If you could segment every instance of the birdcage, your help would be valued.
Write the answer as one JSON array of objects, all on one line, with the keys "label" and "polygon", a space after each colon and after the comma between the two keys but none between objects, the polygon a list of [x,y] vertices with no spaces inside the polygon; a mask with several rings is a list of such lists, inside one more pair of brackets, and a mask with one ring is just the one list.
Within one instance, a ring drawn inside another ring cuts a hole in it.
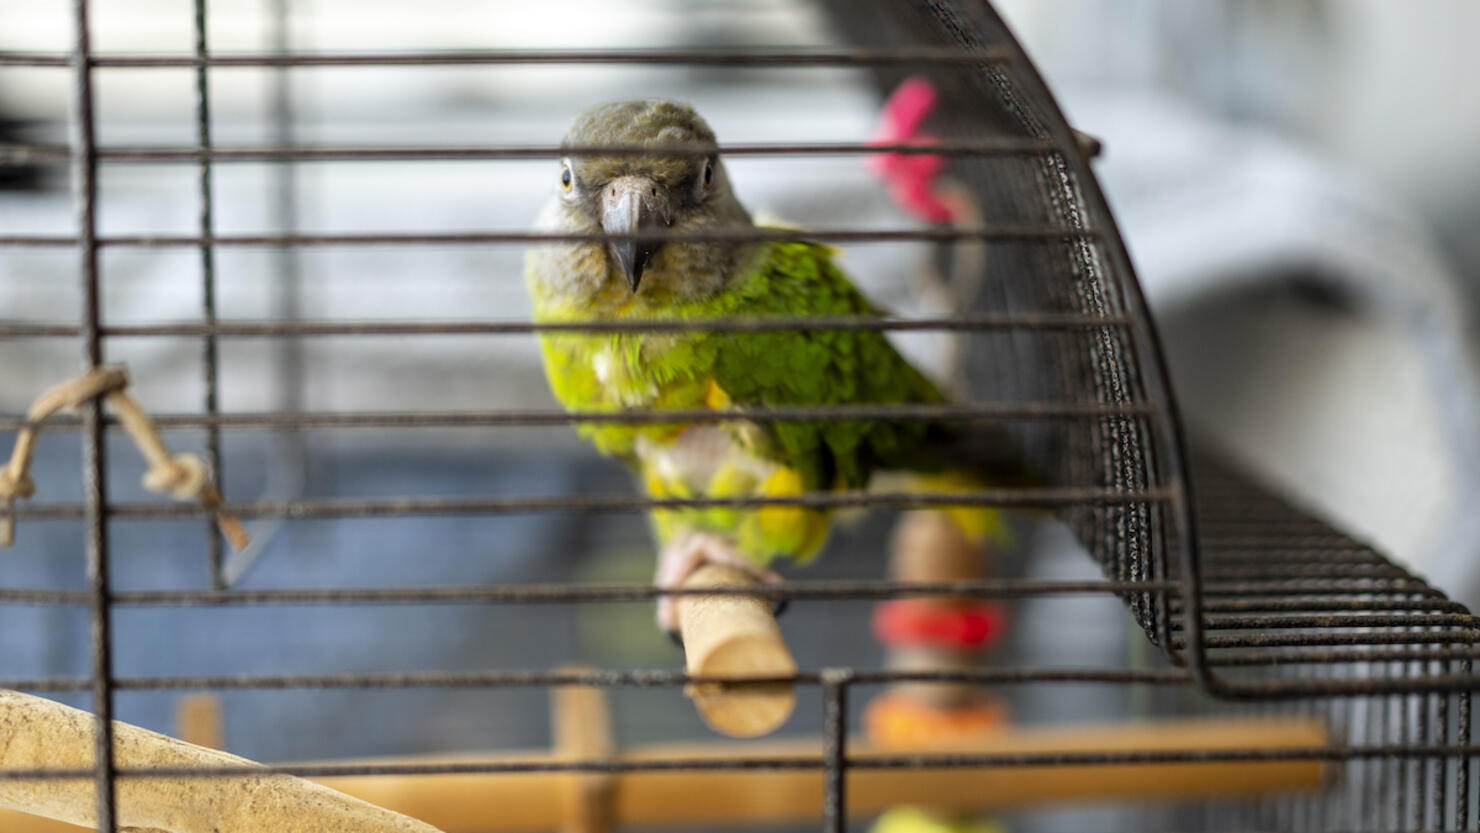
[{"label": "birdcage", "polygon": [[[101,829],[246,830],[256,824],[414,830],[340,796],[341,791],[451,831],[694,827],[857,830],[888,808],[920,804],[955,826],[966,813],[1025,829],[1474,829],[1477,819],[1469,719],[1475,632],[1469,612],[1387,558],[1290,504],[1184,437],[1155,329],[1092,168],[1095,140],[1071,130],[1031,62],[987,3],[916,2],[641,5],[632,29],[600,32],[602,48],[568,48],[563,30],[594,37],[584,9],[499,7],[499,20],[549,46],[511,49],[498,32],[463,34],[463,50],[419,48],[421,25],[374,31],[348,6],[323,10],[329,43],[296,43],[286,0],[271,4],[261,40],[236,37],[242,10],[196,2],[173,11],[179,49],[112,48],[99,4],[77,0],[46,29],[65,43],[0,56],[0,73],[28,73],[71,99],[69,133],[0,146],[0,163],[71,180],[71,198],[41,196],[0,231],[4,281],[20,285],[57,270],[69,280],[30,285],[37,304],[0,313],[8,383],[39,395],[80,351],[89,382],[39,412],[5,417],[11,437],[42,429],[31,468],[39,495],[7,505],[17,544],[5,554],[6,688],[85,707],[94,717],[8,694],[3,804]],[[523,222],[552,184],[560,129],[594,84],[593,66],[646,94],[703,78],[739,188],[769,177],[804,230],[757,233],[832,243],[871,292],[901,312],[884,318],[690,322],[677,328],[875,329],[961,356],[957,403],[926,408],[780,409],[746,415],[757,420],[940,419],[1008,435],[1045,475],[1043,484],[927,494],[888,492],[806,494],[790,504],[877,510],[839,530],[824,559],[779,586],[674,590],[681,599],[794,602],[781,623],[799,670],[744,679],[700,673],[651,629],[645,509],[622,472],[570,440],[570,423],[526,372],[537,323],[519,317],[519,250],[552,240]],[[988,575],[889,575],[887,532],[900,512],[966,505],[1053,513]],[[868,631],[874,602],[924,597],[1007,604],[1013,629],[983,664],[885,664]],[[884,746],[855,736],[865,703],[898,686],[987,690],[1012,718]],[[892,208],[858,163],[883,153],[938,157],[975,210],[963,221],[848,224],[859,201]],[[914,77],[938,96],[926,137],[868,142],[871,127],[827,108],[830,88],[877,101]],[[799,697],[783,740],[725,741],[703,726],[684,694],[699,703]],[[142,496],[132,436],[151,469],[174,460],[164,445],[199,451],[210,475],[185,503]],[[146,88],[190,110],[190,121],[147,132],[107,123],[111,105]],[[781,126],[782,142],[726,137],[724,102]],[[131,299],[155,261],[190,275],[191,292]],[[182,754],[135,724],[270,762]],[[400,6],[403,19],[461,29],[457,17]],[[240,518],[254,543],[233,552],[218,530]],[[225,120],[215,106],[226,89],[251,105]],[[17,812],[6,830],[66,830]],[[903,275],[935,274],[936,307]],[[691,46],[650,49],[659,28]],[[369,118],[383,97],[406,112]],[[388,223],[361,204],[392,203]],[[461,222],[484,211],[507,224]],[[427,88],[442,102],[416,109]]]}]

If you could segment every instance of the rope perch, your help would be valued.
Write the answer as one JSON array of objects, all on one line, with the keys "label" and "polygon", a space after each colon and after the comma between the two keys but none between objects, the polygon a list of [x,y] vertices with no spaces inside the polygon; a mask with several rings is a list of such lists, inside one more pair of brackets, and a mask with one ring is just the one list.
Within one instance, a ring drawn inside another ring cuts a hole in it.
[{"label": "rope perch", "polygon": [[[129,380],[125,367],[112,365],[100,367],[48,390],[35,400],[26,413],[27,422],[18,431],[10,460],[0,472],[0,548],[12,546],[14,539],[14,501],[32,497],[36,487],[29,474],[42,424],[60,411],[75,408],[92,399],[101,398],[113,412],[148,464],[142,483],[147,490],[183,501],[197,501],[207,510],[219,510],[223,499],[202,459],[193,453],[172,454],[162,440],[154,423],[143,409],[125,390]],[[234,549],[240,551],[248,545],[249,539],[239,520],[229,514],[216,512],[216,521],[220,531]]]}]

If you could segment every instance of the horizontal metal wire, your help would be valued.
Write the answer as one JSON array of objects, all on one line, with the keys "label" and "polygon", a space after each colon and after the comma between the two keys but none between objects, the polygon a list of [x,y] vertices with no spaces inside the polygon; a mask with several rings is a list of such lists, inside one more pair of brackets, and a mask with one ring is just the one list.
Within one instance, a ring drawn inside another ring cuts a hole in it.
[{"label": "horizontal metal wire", "polygon": [[[1181,585],[1164,581],[1082,581],[995,579],[989,580],[924,583],[872,580],[791,581],[754,588],[660,589],[652,585],[523,584],[490,586],[229,590],[116,591],[107,598],[110,604],[121,606],[198,606],[468,603],[528,604],[648,601],[664,596],[698,596],[729,595],[791,600],[881,599],[911,597],[1019,598],[1033,596],[1118,594],[1134,592],[1176,593]],[[0,603],[31,604],[85,604],[91,596],[84,591],[13,588],[0,588]]]},{"label": "horizontal metal wire", "polygon": [[1407,578],[1418,582],[1401,568],[1389,562],[1374,563],[1308,564],[1269,564],[1254,566],[1211,566],[1204,569],[1204,578],[1211,583],[1223,580],[1240,579],[1317,578],[1347,579],[1366,578]]},{"label": "horizontal metal wire", "polygon": [[1241,536],[1217,536],[1203,535],[1201,549],[1221,558],[1235,559],[1251,551],[1272,549],[1291,552],[1299,552],[1302,556],[1312,553],[1344,553],[1371,557],[1377,554],[1369,547],[1338,536],[1293,535],[1285,536],[1274,535],[1264,536],[1245,535]]},{"label": "horizontal metal wire", "polygon": [[[715,145],[662,145],[654,146],[610,145],[563,146],[543,145],[510,146],[282,147],[197,148],[193,147],[116,147],[99,149],[96,155],[102,161],[140,163],[212,161],[226,163],[292,162],[463,161],[603,156],[682,156],[705,157],[716,154],[731,157],[802,156],[845,156],[889,154],[993,157],[1041,155],[1060,151],[1053,141],[1006,137],[970,141],[941,141],[937,143],[762,143]],[[72,157],[68,146],[0,144],[0,163],[16,165],[68,162]]]},{"label": "horizontal metal wire", "polygon": [[[530,244],[625,242],[690,242],[751,243],[797,241],[845,243],[986,241],[993,242],[1043,242],[1097,240],[1098,231],[1040,226],[1003,226],[981,228],[939,227],[912,229],[757,229],[738,231],[640,232],[626,234],[529,232],[525,231],[479,232],[376,232],[300,234],[287,233],[202,236],[198,235],[124,235],[98,236],[96,244],[102,247],[152,248],[198,247],[205,245],[224,247],[295,247]],[[0,247],[71,248],[79,245],[77,238],[63,235],[0,235]]]},{"label": "horizontal metal wire", "polygon": [[1414,578],[1401,576],[1376,579],[1360,578],[1356,579],[1340,578],[1318,580],[1312,579],[1290,579],[1259,581],[1221,582],[1210,583],[1202,590],[1206,598],[1253,596],[1326,594],[1343,595],[1354,593],[1375,593],[1402,594],[1406,596],[1425,595],[1437,599],[1445,598],[1441,592]]},{"label": "horizontal metal wire", "polygon": [[[1449,662],[1459,660],[1480,658],[1480,646],[1454,644],[1429,646],[1407,646],[1383,648],[1337,648],[1317,650],[1303,650],[1285,649],[1265,651],[1241,651],[1236,654],[1220,654],[1213,658],[1212,665],[1219,668],[1257,667],[1302,665],[1317,666],[1345,665],[1364,666],[1359,669],[1364,676],[1374,673],[1369,665],[1375,663]],[[1427,678],[1428,672],[1414,676],[1410,673],[1409,679],[1420,681]]]},{"label": "horizontal metal wire", "polygon": [[[689,332],[756,333],[800,331],[919,331],[1086,330],[1130,325],[1124,316],[1069,313],[1015,313],[962,316],[909,317],[857,316],[753,316],[676,319],[642,319],[545,322],[527,321],[222,321],[212,324],[185,322],[123,324],[100,327],[100,334],[106,337],[289,337],[481,335],[505,335],[543,333],[648,333]],[[0,321],[0,338],[77,337],[78,329],[74,325]]]},{"label": "horizontal metal wire", "polygon": [[1250,529],[1247,521],[1235,522],[1226,519],[1218,520],[1199,519],[1198,532],[1200,536],[1217,536],[1233,534],[1261,534],[1271,536],[1290,535],[1322,534],[1330,531],[1329,525],[1313,519],[1283,519],[1260,523],[1256,529]]},{"label": "horizontal metal wire", "polygon": [[[1467,613],[1401,613],[1389,611],[1374,611],[1365,613],[1327,613],[1311,612],[1264,615],[1210,614],[1204,616],[1202,626],[1205,630],[1256,629],[1285,628],[1293,629],[1312,628],[1378,628],[1448,626],[1472,628],[1480,624],[1475,618]],[[1181,628],[1180,623],[1173,623],[1173,629]]]},{"label": "horizontal metal wire", "polygon": [[1311,560],[1329,563],[1367,564],[1376,561],[1387,562],[1382,556],[1365,545],[1314,542],[1284,541],[1272,537],[1263,539],[1248,539],[1238,543],[1226,543],[1217,539],[1205,539],[1201,548],[1210,554],[1209,563],[1226,566],[1242,566],[1249,562],[1266,560],[1273,556],[1281,556],[1285,562]]},{"label": "horizontal metal wire", "polygon": [[[305,675],[226,675],[155,677],[114,677],[116,690],[241,690],[457,688],[549,688],[571,686],[610,688],[677,688],[699,684],[723,683],[728,686],[763,686],[779,684],[822,685],[826,672],[809,669],[785,676],[737,678],[733,675],[693,675],[680,671],[639,669],[615,671],[493,671],[369,673],[363,672]],[[996,685],[1061,684],[1089,684],[1178,686],[1191,684],[1191,676],[1182,670],[1074,669],[999,668],[950,671],[923,671],[848,669],[853,683],[877,685],[904,683],[971,683]],[[0,680],[0,687],[14,690],[56,692],[86,690],[91,682],[86,678]]]},{"label": "horizontal metal wire", "polygon": [[[1368,746],[1313,746],[1274,748],[1158,750],[1072,751],[1001,753],[939,753],[847,756],[848,769],[946,769],[1055,766],[1150,765],[1280,761],[1455,758],[1480,755],[1480,744],[1415,744]],[[560,772],[623,773],[682,771],[818,770],[828,767],[823,755],[802,756],[648,759],[559,760],[547,758],[524,761],[478,761],[425,763],[329,764],[184,768],[118,768],[118,778],[189,778],[254,777],[266,774],[285,774],[308,778],[390,775],[434,775]],[[92,778],[93,770],[71,769],[0,769],[0,780],[34,780]]]},{"label": "horizontal metal wire", "polygon": [[1285,566],[1297,561],[1312,564],[1359,566],[1387,565],[1391,563],[1377,553],[1362,551],[1344,551],[1336,549],[1308,550],[1271,545],[1266,547],[1257,547],[1235,552],[1217,548],[1201,551],[1210,552],[1217,556],[1217,563],[1222,567],[1248,568],[1258,566]]},{"label": "horizontal metal wire", "polygon": [[[345,499],[303,499],[292,501],[264,501],[223,504],[218,511],[242,517],[270,517],[300,519],[401,516],[570,512],[615,512],[720,508],[802,507],[816,509],[873,508],[914,509],[967,506],[1046,508],[1079,505],[1123,505],[1165,503],[1174,498],[1169,489],[1120,490],[1086,487],[1055,488],[996,488],[954,493],[877,493],[855,492],[812,493],[782,497],[687,498],[651,498],[624,494],[533,497]],[[108,506],[108,517],[123,519],[209,518],[214,512],[192,505],[154,503],[116,503]],[[59,503],[55,504],[22,504],[13,509],[16,518],[39,520],[60,520],[84,517],[82,504]]]},{"label": "horizontal metal wire", "polygon": [[[1038,421],[1094,419],[1152,415],[1156,412],[1150,405],[1078,403],[984,403],[955,405],[870,405],[808,406],[765,408],[641,410],[621,411],[506,410],[473,412],[266,412],[199,414],[161,414],[152,419],[158,427],[175,429],[212,427],[285,429],[294,428],[530,427],[571,425],[578,423],[611,424],[719,423],[741,420],[759,423],[776,423],[809,421],[888,420],[898,422]],[[51,417],[44,424],[46,429],[76,429],[81,423],[76,416]],[[23,415],[0,416],[0,431],[15,430],[31,424]],[[121,427],[116,417],[108,420],[110,427]]]},{"label": "horizontal metal wire", "polygon": [[[1204,644],[1210,650],[1250,648],[1340,646],[1456,644],[1474,644],[1480,641],[1480,631],[1468,629],[1428,632],[1370,632],[1360,633],[1338,632],[1264,632],[1236,635],[1209,635],[1204,637]],[[1174,647],[1185,647],[1183,637],[1175,636],[1171,639]]]},{"label": "horizontal metal wire", "polygon": [[1478,687],[1475,674],[1426,674],[1408,677],[1372,676],[1374,669],[1357,667],[1357,673],[1367,675],[1353,678],[1282,679],[1220,680],[1219,697],[1242,700],[1316,700],[1334,698],[1366,698],[1378,696],[1435,694],[1469,694]]},{"label": "horizontal metal wire", "polygon": [[[1345,594],[1334,594],[1330,596],[1299,596],[1236,598],[1218,598],[1203,600],[1202,609],[1205,614],[1240,612],[1317,611],[1434,611],[1469,615],[1468,609],[1461,603],[1439,598],[1409,599],[1374,598]],[[1175,614],[1180,606],[1179,599],[1169,601]]]},{"label": "horizontal metal wire", "polygon": [[[192,55],[92,55],[86,65],[97,68],[250,67],[410,66],[557,64],[624,64],[657,66],[708,65],[803,68],[904,65],[975,66],[1008,62],[1012,54],[1004,49],[967,50],[940,48],[884,49],[737,49],[709,48],[657,50],[458,50],[344,53],[276,53]],[[74,68],[76,58],[67,54],[0,51],[0,66]]]}]

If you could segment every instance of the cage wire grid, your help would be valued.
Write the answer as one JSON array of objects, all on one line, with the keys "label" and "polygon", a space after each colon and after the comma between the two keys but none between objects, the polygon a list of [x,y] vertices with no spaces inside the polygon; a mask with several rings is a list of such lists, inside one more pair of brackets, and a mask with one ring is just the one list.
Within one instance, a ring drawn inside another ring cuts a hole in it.
[{"label": "cage wire grid", "polygon": [[[656,507],[769,506],[924,508],[967,505],[1053,509],[1099,561],[1107,577],[1094,581],[1002,579],[929,585],[879,581],[802,580],[746,592],[776,599],[821,600],[965,595],[980,598],[1109,593],[1122,598],[1170,667],[1125,669],[990,668],[947,672],[820,668],[786,679],[818,690],[825,740],[820,757],[410,764],[319,764],[244,770],[124,770],[112,759],[113,694],[132,690],[451,687],[678,687],[706,680],[664,670],[118,677],[113,670],[111,618],[116,606],[444,603],[517,604],[653,600],[654,587],[561,584],[343,590],[233,590],[214,529],[207,535],[211,589],[113,591],[109,573],[109,520],[211,518],[198,507],[112,501],[106,491],[105,435],[116,426],[95,401],[46,428],[79,431],[84,454],[82,502],[16,506],[18,520],[81,520],[86,527],[87,591],[0,589],[3,603],[86,605],[91,618],[91,673],[84,679],[0,680],[2,687],[41,692],[89,691],[97,724],[97,766],[91,770],[0,771],[3,779],[92,778],[97,785],[99,830],[116,830],[116,779],[146,775],[192,777],[283,772],[302,776],[752,769],[804,769],[824,772],[824,830],[845,831],[846,773],[859,768],[990,767],[1320,759],[1342,770],[1341,785],[1317,796],[1201,808],[1191,827],[1473,829],[1476,820],[1470,718],[1476,631],[1470,612],[1377,553],[1263,491],[1211,456],[1187,453],[1156,335],[1110,213],[1075,138],[1021,49],[986,4],[918,3],[823,3],[850,48],[628,51],[564,50],[306,54],[213,54],[208,47],[206,0],[195,0],[193,55],[99,55],[89,44],[89,0],[74,0],[75,48],[71,54],[0,53],[0,65],[71,71],[75,93],[69,145],[0,146],[0,162],[71,166],[77,214],[76,235],[0,235],[2,247],[75,249],[82,297],[80,325],[0,322],[0,338],[76,339],[86,367],[100,367],[109,339],[168,337],[199,340],[205,391],[201,412],[159,415],[160,428],[204,430],[211,469],[222,471],[221,432],[236,429],[436,428],[721,419],[713,412],[585,413],[537,410],[482,412],[222,412],[219,400],[218,339],[529,334],[556,331],[847,329],[959,331],[972,335],[973,392],[997,395],[952,405],[781,408],[724,413],[724,420],[914,419],[1013,425],[1055,478],[1053,485],[941,495],[827,493],[772,499],[648,499],[628,495],[231,501],[222,509],[246,518],[362,518],[411,515],[642,511]],[[834,242],[993,242],[992,272],[1036,277],[988,282],[982,308],[947,317],[556,323],[496,322],[231,321],[218,319],[214,254],[224,247],[280,249],[290,271],[293,251],[320,246],[497,245],[649,238],[492,231],[422,233],[308,233],[214,234],[212,172],[215,164],[396,160],[490,160],[650,152],[618,147],[305,147],[292,144],[285,87],[278,98],[278,143],[271,147],[221,148],[212,143],[209,75],[217,69],[582,63],[752,68],[842,66],[866,69],[886,91],[911,71],[932,71],[948,104],[933,146],[784,143],[720,146],[722,155],[863,155],[884,152],[945,154],[997,215],[978,228],[761,230],[725,240],[807,239]],[[1093,683],[1205,692],[1232,699],[1229,710],[1319,713],[1345,733],[1338,745],[1304,749],[906,755],[850,759],[846,722],[849,693],[860,685],[900,682]],[[194,70],[195,147],[99,147],[96,135],[94,70],[166,67]],[[101,316],[99,251],[123,247],[198,250],[203,298],[199,323],[107,324]],[[101,235],[97,224],[99,164],[142,162],[195,164],[200,232],[192,235]],[[1005,363],[1026,361],[1044,372],[1028,375]],[[14,431],[26,420],[6,416],[0,430]],[[1029,205],[1006,211],[1009,193]]]}]

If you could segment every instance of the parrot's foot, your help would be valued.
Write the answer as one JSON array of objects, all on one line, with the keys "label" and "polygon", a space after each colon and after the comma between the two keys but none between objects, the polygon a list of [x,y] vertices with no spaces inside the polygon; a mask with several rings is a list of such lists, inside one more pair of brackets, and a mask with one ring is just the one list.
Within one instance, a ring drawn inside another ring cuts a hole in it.
[{"label": "parrot's foot", "polygon": [[[723,539],[710,533],[692,532],[677,538],[665,546],[659,555],[654,582],[659,589],[677,588],[692,572],[705,563],[713,563],[734,567],[753,576],[762,583],[775,584],[784,581],[780,575],[749,560]],[[658,626],[678,644],[682,644],[678,636],[680,628],[674,596],[662,595],[658,598],[656,618]]]}]

